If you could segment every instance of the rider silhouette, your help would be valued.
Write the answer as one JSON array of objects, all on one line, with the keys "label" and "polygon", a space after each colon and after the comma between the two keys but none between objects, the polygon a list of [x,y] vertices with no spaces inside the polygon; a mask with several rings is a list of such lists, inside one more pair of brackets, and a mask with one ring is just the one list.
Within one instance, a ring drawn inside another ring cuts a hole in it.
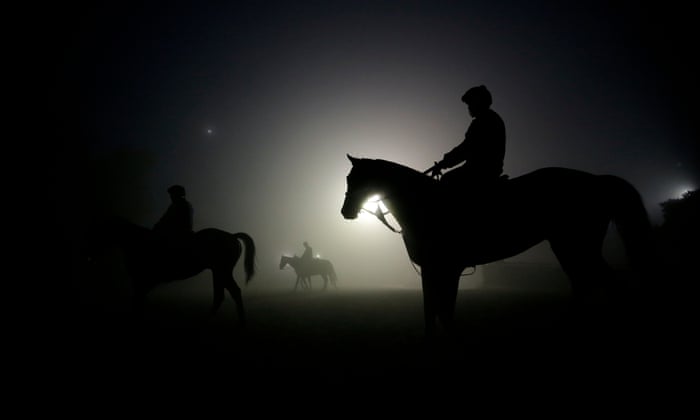
[{"label": "rider silhouette", "polygon": [[305,248],[305,250],[301,257],[301,261],[306,264],[306,263],[310,262],[313,257],[313,251],[311,246],[305,241],[304,240],[303,245]]},{"label": "rider silhouette", "polygon": [[154,226],[153,231],[159,238],[163,240],[169,245],[176,248],[183,248],[193,233],[193,207],[185,197],[186,193],[184,187],[177,185],[173,185],[167,189],[171,199],[171,203],[161,218]]},{"label": "rider silhouette", "polygon": [[305,271],[308,270],[311,264],[313,257],[313,251],[311,246],[305,241],[303,243],[305,250],[301,257],[300,258],[300,262],[301,266],[305,268]]},{"label": "rider silhouette", "polygon": [[469,126],[461,143],[444,155],[443,159],[427,171],[432,176],[440,175],[442,170],[454,167],[464,161],[464,165],[450,171],[440,178],[443,185],[456,186],[465,191],[471,191],[488,189],[493,182],[498,180],[503,171],[506,138],[505,125],[498,113],[491,109],[492,99],[491,94],[483,84],[467,90],[461,99],[468,106],[468,110],[473,120]]}]

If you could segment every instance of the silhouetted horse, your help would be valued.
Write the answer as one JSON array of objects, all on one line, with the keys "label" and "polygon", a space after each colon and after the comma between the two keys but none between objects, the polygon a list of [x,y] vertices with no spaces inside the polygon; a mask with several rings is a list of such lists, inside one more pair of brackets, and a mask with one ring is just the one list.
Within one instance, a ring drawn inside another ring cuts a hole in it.
[{"label": "silhouetted horse", "polygon": [[[305,277],[301,276],[296,268],[292,267],[295,271],[297,277],[294,288],[295,291],[300,285],[302,289],[311,288],[311,283],[310,276]],[[291,266],[290,261],[292,258],[299,259],[299,257],[295,255],[294,257],[282,256],[279,265],[280,270],[284,269],[288,264]]]},{"label": "silhouetted horse", "polygon": [[389,161],[357,158],[348,155],[353,167],[347,177],[347,189],[341,212],[345,219],[355,219],[366,200],[377,193],[402,229],[402,237],[411,260],[421,267],[426,334],[434,335],[438,319],[445,328],[452,326],[459,281],[463,269],[504,259],[521,253],[543,241],[548,241],[561,266],[570,279],[574,298],[585,296],[593,284],[610,278],[613,272],[602,257],[602,246],[610,222],[614,221],[626,248],[630,262],[637,263],[649,256],[647,248],[651,227],[644,205],[636,189],[623,179],[610,175],[596,175],[565,168],[543,168],[501,183],[494,191],[472,196],[463,191],[450,192],[436,180],[418,171]]},{"label": "silhouetted horse", "polygon": [[94,226],[90,236],[93,249],[115,245],[122,249],[125,268],[132,281],[133,289],[133,305],[137,315],[141,314],[146,295],[159,284],[190,278],[209,268],[212,272],[214,292],[211,313],[215,315],[224,300],[225,290],[229,292],[236,304],[240,321],[245,326],[245,312],[240,289],[233,276],[233,270],[244,250],[241,241],[245,246],[244,268],[247,284],[255,274],[255,244],[251,236],[244,232],[232,233],[213,228],[207,228],[195,232],[189,242],[179,247],[169,246],[155,236],[151,230],[121,219],[116,218]]},{"label": "silhouetted horse", "polygon": [[327,288],[329,281],[333,286],[337,287],[337,276],[333,265],[329,260],[317,258],[313,258],[307,263],[303,262],[301,258],[295,255],[294,257],[282,256],[280,261],[279,268],[282,269],[288,264],[294,269],[297,275],[297,284],[301,283],[303,288],[305,285],[305,281],[308,281],[308,288],[311,288],[311,276],[316,275],[320,275],[324,281],[323,290]]}]

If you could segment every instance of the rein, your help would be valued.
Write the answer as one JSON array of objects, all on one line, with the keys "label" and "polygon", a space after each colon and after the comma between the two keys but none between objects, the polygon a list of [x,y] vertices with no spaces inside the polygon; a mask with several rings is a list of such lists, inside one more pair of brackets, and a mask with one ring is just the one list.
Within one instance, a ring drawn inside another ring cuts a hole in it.
[{"label": "rein", "polygon": [[[390,212],[383,212],[381,209],[379,204],[377,204],[375,211],[371,211],[363,207],[361,210],[374,216],[380,221],[389,229],[395,233],[402,234],[402,231],[395,228],[389,224],[384,215],[390,214]],[[372,202],[378,203],[381,199],[379,199]]]},{"label": "rein", "polygon": [[[402,231],[395,228],[389,224],[384,215],[390,214],[390,211],[384,212],[382,211],[378,202],[382,199],[378,199],[371,202],[377,203],[377,207],[373,212],[363,207],[360,211],[363,211],[376,217],[380,221],[389,229],[395,233],[402,234]],[[471,271],[467,273],[462,273],[459,277],[470,276],[476,273],[476,266],[470,266]],[[410,261],[413,267],[415,272],[420,276],[422,275],[420,271],[414,262]]]}]

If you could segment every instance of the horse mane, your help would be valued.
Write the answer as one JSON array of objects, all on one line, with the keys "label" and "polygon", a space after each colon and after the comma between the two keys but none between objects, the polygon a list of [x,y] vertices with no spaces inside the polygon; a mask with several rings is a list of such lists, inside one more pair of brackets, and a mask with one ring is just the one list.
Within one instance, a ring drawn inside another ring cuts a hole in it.
[{"label": "horse mane", "polygon": [[402,179],[409,178],[415,178],[415,182],[420,182],[422,187],[434,186],[437,185],[438,181],[427,175],[411,167],[392,161],[380,159],[363,158],[359,161],[363,164],[371,167],[373,171],[377,171],[386,172],[387,175],[391,174]]},{"label": "horse mane", "polygon": [[406,165],[392,161],[387,160],[383,159],[378,159],[364,158],[363,161],[366,162],[372,162],[376,164],[381,166],[390,167],[396,170],[404,172],[413,176],[418,175],[423,175],[418,171]]}]

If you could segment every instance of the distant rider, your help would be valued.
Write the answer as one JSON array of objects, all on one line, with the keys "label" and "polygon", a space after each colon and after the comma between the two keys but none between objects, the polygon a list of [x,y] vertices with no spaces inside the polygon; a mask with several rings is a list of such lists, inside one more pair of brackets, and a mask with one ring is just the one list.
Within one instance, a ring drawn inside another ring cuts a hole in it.
[{"label": "distant rider", "polygon": [[163,215],[153,228],[153,232],[168,245],[174,248],[182,248],[186,247],[193,234],[193,207],[186,198],[186,193],[184,187],[180,185],[173,185],[167,189],[170,196],[171,203]]}]

